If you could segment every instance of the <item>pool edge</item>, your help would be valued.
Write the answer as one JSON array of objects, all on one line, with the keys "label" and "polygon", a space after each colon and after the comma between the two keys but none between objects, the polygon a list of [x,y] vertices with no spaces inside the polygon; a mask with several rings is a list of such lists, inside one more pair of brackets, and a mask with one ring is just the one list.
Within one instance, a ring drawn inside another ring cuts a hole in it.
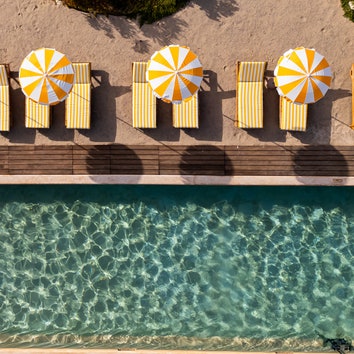
[{"label": "pool edge", "polygon": [[0,175],[0,185],[13,184],[29,184],[33,185],[40,184],[124,184],[168,185],[223,185],[246,186],[342,186],[354,186],[354,177],[326,176],[215,176],[193,175]]}]

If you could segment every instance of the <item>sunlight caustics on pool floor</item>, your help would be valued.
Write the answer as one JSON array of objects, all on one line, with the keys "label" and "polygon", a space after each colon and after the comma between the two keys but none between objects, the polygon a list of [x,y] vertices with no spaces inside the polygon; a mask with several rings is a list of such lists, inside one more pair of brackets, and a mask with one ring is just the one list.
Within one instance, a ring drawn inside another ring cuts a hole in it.
[{"label": "sunlight caustics on pool floor", "polygon": [[167,186],[1,186],[0,194],[0,346],[65,346],[250,350],[323,350],[323,338],[352,337],[354,328],[354,277],[354,188],[306,187],[217,187]]}]

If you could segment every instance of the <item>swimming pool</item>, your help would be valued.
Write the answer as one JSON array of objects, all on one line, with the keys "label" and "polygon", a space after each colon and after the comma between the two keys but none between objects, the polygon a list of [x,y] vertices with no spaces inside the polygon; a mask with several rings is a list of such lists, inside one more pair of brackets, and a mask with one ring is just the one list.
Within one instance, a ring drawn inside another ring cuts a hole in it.
[{"label": "swimming pool", "polygon": [[323,338],[352,337],[354,330],[354,202],[354,188],[316,187],[230,187],[176,186],[0,186],[0,346],[71,346],[197,349],[260,350],[323,350]]}]

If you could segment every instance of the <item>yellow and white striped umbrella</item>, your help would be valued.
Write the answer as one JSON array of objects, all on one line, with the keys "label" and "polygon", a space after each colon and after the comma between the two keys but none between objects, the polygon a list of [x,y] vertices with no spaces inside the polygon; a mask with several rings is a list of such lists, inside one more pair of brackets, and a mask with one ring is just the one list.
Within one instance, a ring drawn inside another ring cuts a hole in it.
[{"label": "yellow and white striped umbrella", "polygon": [[24,60],[21,65],[19,73],[19,78],[21,87],[24,94],[35,102],[46,105],[54,105],[65,99],[72,89],[74,80],[74,70],[72,65],[68,58],[63,54],[51,48],[41,48],[30,53]]},{"label": "yellow and white striped umbrella", "polygon": [[163,48],[159,51],[154,53],[148,63],[146,77],[151,86],[155,96],[171,103],[177,104],[193,96],[198,90],[201,84],[203,76],[202,66],[198,58],[188,47],[176,45],[171,45]]},{"label": "yellow and white striped umbrella", "polygon": [[313,49],[299,47],[288,51],[280,58],[274,71],[275,77],[275,83],[279,95],[284,96],[295,103],[306,104],[313,103],[322,98],[330,87],[332,75],[331,69],[326,59],[320,54]]}]

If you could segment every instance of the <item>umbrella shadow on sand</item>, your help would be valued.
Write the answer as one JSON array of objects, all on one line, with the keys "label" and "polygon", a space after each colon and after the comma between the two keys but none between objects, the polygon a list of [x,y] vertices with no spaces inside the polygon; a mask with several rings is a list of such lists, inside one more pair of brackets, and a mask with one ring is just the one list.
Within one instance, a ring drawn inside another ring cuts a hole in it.
[{"label": "umbrella shadow on sand", "polygon": [[[131,91],[131,86],[111,86],[109,80],[109,74],[101,70],[92,70],[92,91],[91,114],[91,129],[87,130],[78,130],[79,133],[86,136],[92,141],[106,142],[115,141],[117,121],[116,112],[116,102],[115,98]],[[25,127],[25,97],[20,87],[18,79],[18,72],[11,72],[11,88],[10,92],[11,108],[12,124],[10,132],[3,134],[13,143],[34,143],[36,134],[41,134],[54,141],[74,141],[75,130],[65,128],[65,101],[51,107],[51,124],[50,129],[30,129]]]},{"label": "umbrella shadow on sand", "polygon": [[[105,142],[111,142],[115,141],[116,131],[116,102],[115,98],[130,91],[130,87],[118,86],[111,86],[109,80],[109,75],[106,71],[98,70],[91,70],[91,129],[78,129],[77,132],[87,137],[92,141]],[[51,128],[47,130],[42,129],[41,133],[54,141],[62,140],[63,141],[70,141],[74,140],[75,130],[65,128],[65,102],[62,102],[57,105],[52,107],[52,121]]]},{"label": "umbrella shadow on sand", "polygon": [[298,139],[305,144],[330,144],[331,139],[332,111],[333,102],[337,100],[351,96],[352,94],[350,90],[336,89],[329,89],[325,96],[319,101],[308,106],[308,121],[307,130],[304,132],[292,132],[292,135]]},{"label": "umbrella shadow on sand", "polygon": [[172,103],[167,103],[157,98],[156,101],[156,113],[157,129],[141,129],[144,133],[146,135],[157,141],[179,141],[180,135],[180,129],[173,128],[172,121]]},{"label": "umbrella shadow on sand", "polygon": [[91,141],[104,142],[114,142],[116,137],[117,122],[116,111],[116,98],[130,92],[132,87],[128,86],[111,86],[108,72],[101,70],[92,70],[92,87],[91,120],[91,129],[87,130],[79,130],[80,133],[88,137]]},{"label": "umbrella shadow on sand", "polygon": [[271,70],[265,70],[265,83],[263,89],[263,128],[259,129],[250,129],[244,130],[250,135],[256,138],[260,141],[269,142],[267,141],[276,142],[286,142],[286,132],[279,129],[279,96],[277,92],[273,83],[274,76],[274,72]]},{"label": "umbrella shadow on sand", "polygon": [[[2,132],[1,134],[8,139],[11,143],[28,144],[32,144],[35,142],[36,134],[45,134],[46,129],[31,129],[25,127],[25,96],[20,86],[19,77],[19,71],[10,71],[10,93],[11,121],[11,125],[10,132]],[[72,136],[70,132],[68,132],[63,136],[63,141]],[[54,120],[52,115],[52,117],[52,123]]]},{"label": "umbrella shadow on sand", "polygon": [[10,132],[0,132],[5,137],[12,143],[19,143],[30,144],[34,143],[35,139],[36,131],[33,129],[29,129],[25,127],[25,97],[20,87],[18,79],[18,72],[10,72],[10,89],[11,123]]},{"label": "umbrella shadow on sand", "polygon": [[217,73],[211,70],[204,70],[202,84],[199,93],[199,129],[184,129],[184,132],[197,140],[220,141],[222,140],[223,132],[223,117],[222,103],[224,99],[234,99],[236,90],[224,91],[218,83],[217,77]]},{"label": "umbrella shadow on sand", "polygon": [[161,141],[179,141],[182,130],[187,135],[197,140],[221,141],[223,132],[223,120],[222,103],[223,99],[235,98],[235,90],[227,91],[223,91],[217,81],[217,75],[214,71],[208,70],[203,70],[203,80],[200,89],[198,93],[199,97],[199,128],[174,128],[172,125],[172,104],[163,102],[162,100],[157,99],[157,119],[158,129],[154,130],[144,130],[144,133],[156,140]]},{"label": "umbrella shadow on sand", "polygon": [[[281,142],[286,142],[286,135],[290,134],[304,144],[329,144],[331,139],[332,107],[334,101],[351,96],[351,91],[340,89],[329,89],[325,96],[317,102],[308,105],[307,129],[303,132],[289,131],[280,130],[279,125],[279,96],[275,87],[269,86],[265,88],[263,97],[264,101],[264,128],[250,130],[246,131],[251,135],[255,137],[260,141]],[[265,76],[270,81],[274,76],[274,71],[266,71]]]}]

